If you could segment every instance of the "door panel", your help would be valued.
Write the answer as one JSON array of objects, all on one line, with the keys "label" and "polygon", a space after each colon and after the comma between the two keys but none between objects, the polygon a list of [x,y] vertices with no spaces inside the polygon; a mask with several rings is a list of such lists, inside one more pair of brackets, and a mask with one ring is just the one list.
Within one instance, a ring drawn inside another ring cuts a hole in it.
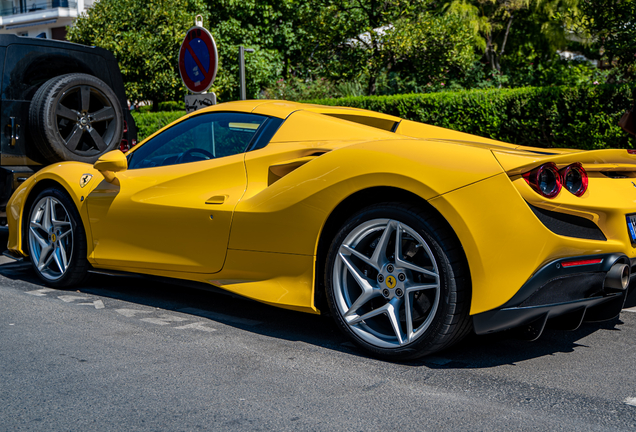
[{"label": "door panel", "polygon": [[[132,170],[117,174],[120,185],[116,186],[104,181],[86,198],[94,244],[92,257],[98,266],[208,273],[218,272],[222,267],[225,259],[233,210],[245,191],[246,179],[243,153],[222,158],[171,166]],[[205,203],[213,198],[213,203]]]},{"label": "door panel", "polygon": [[117,173],[118,187],[104,181],[86,198],[93,239],[93,252],[89,257],[99,266],[138,269],[155,269],[207,273],[214,273],[221,270],[225,259],[234,209],[244,193],[247,183],[244,159],[246,150],[268,118],[249,114],[220,112],[195,115],[180,122],[131,151],[128,157],[128,171]]}]

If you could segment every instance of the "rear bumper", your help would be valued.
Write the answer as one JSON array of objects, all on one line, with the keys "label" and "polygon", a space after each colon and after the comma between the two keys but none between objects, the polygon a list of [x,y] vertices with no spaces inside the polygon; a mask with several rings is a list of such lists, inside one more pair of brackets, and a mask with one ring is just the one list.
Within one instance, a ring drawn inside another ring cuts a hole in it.
[{"label": "rear bumper", "polygon": [[[527,281],[512,299],[499,308],[474,315],[473,321],[476,334],[492,333],[531,324],[540,334],[548,320],[553,321],[558,327],[573,330],[579,327],[583,321],[601,321],[611,319],[618,315],[623,307],[629,288],[624,290],[607,287],[605,282],[608,272],[615,264],[622,263],[631,266],[632,264],[627,256],[622,254],[604,254],[580,257],[572,257],[556,260],[544,266]],[[564,267],[562,263],[569,263],[579,260],[591,260],[600,259],[600,263]]]}]

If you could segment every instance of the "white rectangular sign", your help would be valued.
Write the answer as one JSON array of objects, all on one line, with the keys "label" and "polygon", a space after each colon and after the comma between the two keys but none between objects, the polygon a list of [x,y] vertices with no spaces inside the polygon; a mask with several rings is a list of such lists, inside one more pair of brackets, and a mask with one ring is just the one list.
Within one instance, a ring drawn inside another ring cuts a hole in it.
[{"label": "white rectangular sign", "polygon": [[185,96],[185,105],[186,113],[190,113],[199,109],[216,104],[216,97],[215,93],[209,92],[211,93],[205,93]]}]

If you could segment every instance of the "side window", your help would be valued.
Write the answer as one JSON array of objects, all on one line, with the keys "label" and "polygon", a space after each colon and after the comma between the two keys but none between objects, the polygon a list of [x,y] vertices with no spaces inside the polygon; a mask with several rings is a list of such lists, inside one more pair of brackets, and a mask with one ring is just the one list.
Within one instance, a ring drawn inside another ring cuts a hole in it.
[{"label": "side window", "polygon": [[172,165],[223,157],[245,152],[248,147],[267,118],[259,115],[236,113],[209,113],[195,116],[181,122],[153,138],[131,154],[129,161],[129,169],[154,167]]}]

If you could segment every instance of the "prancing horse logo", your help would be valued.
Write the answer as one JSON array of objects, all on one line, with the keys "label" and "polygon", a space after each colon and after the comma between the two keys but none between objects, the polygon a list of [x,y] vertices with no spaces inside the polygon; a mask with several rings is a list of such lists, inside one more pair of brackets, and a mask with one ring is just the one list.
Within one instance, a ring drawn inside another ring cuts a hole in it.
[{"label": "prancing horse logo", "polygon": [[92,179],[93,175],[91,174],[85,173],[87,174],[83,174],[80,180],[80,187],[82,188],[86,186],[90,181]]}]

